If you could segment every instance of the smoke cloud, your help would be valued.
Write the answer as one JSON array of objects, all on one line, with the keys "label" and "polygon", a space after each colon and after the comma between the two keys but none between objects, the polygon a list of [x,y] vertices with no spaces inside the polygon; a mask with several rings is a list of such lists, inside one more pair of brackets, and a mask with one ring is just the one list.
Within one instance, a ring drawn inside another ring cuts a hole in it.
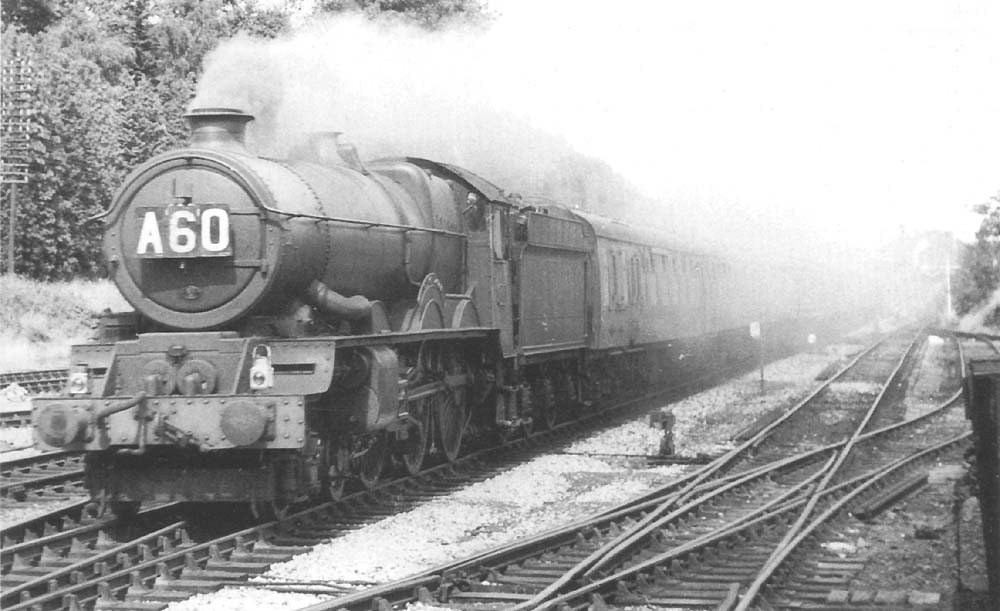
[{"label": "smoke cloud", "polygon": [[225,43],[210,55],[192,107],[237,107],[257,117],[248,130],[248,146],[261,155],[282,157],[316,131],[338,131],[358,146],[363,158],[391,156],[424,157],[467,167],[506,190],[545,196],[606,214],[622,213],[625,200],[641,199],[625,181],[599,160],[577,153],[563,138],[537,126],[498,101],[498,91],[517,87],[530,97],[526,83],[506,81],[490,69],[501,49],[490,33],[464,26],[431,33],[400,22],[373,23],[358,16],[330,18],[282,40],[268,41],[239,38]]},{"label": "smoke cloud", "polygon": [[[871,225],[869,205],[861,219],[850,214],[848,198],[824,206],[807,183],[819,172],[819,193],[829,181],[848,182],[829,160],[811,165],[800,159],[806,149],[778,137],[786,117],[771,107],[760,122],[751,113],[765,102],[746,103],[737,93],[754,102],[756,79],[733,77],[772,63],[740,61],[742,49],[713,48],[722,35],[699,38],[707,24],[666,21],[681,37],[662,37],[665,48],[652,46],[648,24],[661,22],[642,10],[603,11],[607,24],[595,27],[594,10],[573,4],[559,8],[586,22],[557,21],[543,9],[499,20],[487,30],[457,26],[432,33],[400,22],[373,23],[359,16],[338,16],[315,22],[280,40],[264,41],[241,38],[224,43],[209,56],[193,106],[239,107],[257,116],[248,133],[249,146],[262,155],[282,157],[314,131],[341,131],[366,159],[388,156],[420,156],[464,166],[508,191],[547,196],[563,203],[639,225],[663,229],[664,234],[753,259],[805,260],[846,269],[865,267],[869,251],[860,252],[847,242],[852,234]],[[765,90],[789,80],[784,72],[761,81]],[[806,120],[794,113],[785,133]]]}]

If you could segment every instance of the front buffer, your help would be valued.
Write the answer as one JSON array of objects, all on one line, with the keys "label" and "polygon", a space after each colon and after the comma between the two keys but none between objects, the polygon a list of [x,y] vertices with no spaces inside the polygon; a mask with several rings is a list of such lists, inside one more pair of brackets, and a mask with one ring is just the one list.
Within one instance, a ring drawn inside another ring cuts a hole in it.
[{"label": "front buffer", "polygon": [[[116,343],[74,346],[66,396],[33,400],[33,423],[39,449],[79,451],[86,453],[87,484],[94,498],[113,507],[149,501],[244,502],[284,507],[317,494],[329,469],[331,439],[390,426],[399,419],[395,392],[387,392],[374,381],[399,377],[391,351],[374,347],[356,347],[338,364],[336,338],[244,338],[230,332],[152,333]],[[331,397],[331,383],[340,378],[357,380],[358,389]],[[354,353],[381,355],[362,361],[370,366],[359,376]]]},{"label": "front buffer", "polygon": [[301,482],[281,480],[280,472],[295,469],[306,443],[305,397],[298,395],[198,395],[186,397],[144,396],[121,400],[99,400],[71,397],[36,400],[34,423],[40,448],[86,451],[87,485],[95,499],[116,503],[191,501],[195,502],[294,501]]}]

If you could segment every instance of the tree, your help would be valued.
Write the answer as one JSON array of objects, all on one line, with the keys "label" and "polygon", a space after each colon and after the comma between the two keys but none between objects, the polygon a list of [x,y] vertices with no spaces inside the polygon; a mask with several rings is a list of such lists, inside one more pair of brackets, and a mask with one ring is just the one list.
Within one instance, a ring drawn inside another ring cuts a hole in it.
[{"label": "tree", "polygon": [[247,0],[62,0],[23,2],[4,0],[4,14],[18,17],[4,22],[2,45],[5,56],[14,52],[29,57],[37,80],[29,183],[20,190],[16,271],[41,279],[80,275],[93,276],[102,273],[101,223],[87,220],[107,208],[115,190],[130,169],[155,154],[179,145],[188,133],[182,116],[190,101],[205,55],[224,39],[241,32],[267,37],[278,35],[287,25],[287,16],[281,10],[261,10]]},{"label": "tree", "polygon": [[30,58],[36,79],[34,127],[31,143],[33,154],[29,167],[30,181],[22,190],[17,251],[17,271],[41,278],[66,277],[79,273],[94,276],[100,269],[99,228],[85,220],[104,209],[122,172],[119,139],[122,96],[122,78],[127,76],[126,64],[131,56],[129,49],[119,41],[106,37],[102,25],[85,10],[73,9],[58,22],[36,36],[4,31],[3,47],[5,53],[15,49]]},{"label": "tree", "polygon": [[0,5],[0,21],[26,33],[33,34],[43,31],[59,18],[62,3],[57,0],[1,0]]},{"label": "tree", "polygon": [[371,19],[388,16],[409,20],[429,30],[439,29],[451,23],[458,22],[480,25],[486,24],[494,18],[484,2],[477,0],[323,0],[318,7],[318,12],[327,13],[361,12]]},{"label": "tree", "polygon": [[959,315],[966,315],[987,306],[991,309],[984,313],[983,323],[993,326],[1000,326],[1000,270],[1000,191],[987,202],[977,205],[973,210],[983,217],[976,235],[975,243],[966,248],[963,254],[960,269],[956,276],[956,310]]}]

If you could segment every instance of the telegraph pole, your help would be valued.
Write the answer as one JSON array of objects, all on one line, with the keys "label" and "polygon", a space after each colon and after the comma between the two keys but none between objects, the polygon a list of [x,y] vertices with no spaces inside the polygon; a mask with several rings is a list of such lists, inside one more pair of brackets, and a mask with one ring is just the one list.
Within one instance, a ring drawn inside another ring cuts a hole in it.
[{"label": "telegraph pole", "polygon": [[30,137],[33,129],[32,116],[34,112],[32,105],[33,82],[31,64],[27,57],[15,52],[4,61],[2,69],[2,81],[3,96],[0,108],[0,132],[2,132],[2,184],[9,184],[9,215],[7,249],[7,272],[13,276],[15,264],[15,243],[17,232],[17,198],[19,185],[27,184],[30,155]]}]

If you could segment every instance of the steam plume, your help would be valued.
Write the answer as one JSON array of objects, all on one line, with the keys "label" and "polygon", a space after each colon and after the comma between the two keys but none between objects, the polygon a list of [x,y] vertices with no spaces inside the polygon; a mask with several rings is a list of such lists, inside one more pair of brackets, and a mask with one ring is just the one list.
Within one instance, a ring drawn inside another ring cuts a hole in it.
[{"label": "steam plume", "polygon": [[354,16],[332,18],[283,40],[267,41],[239,38],[223,44],[209,56],[193,107],[238,107],[256,115],[248,131],[248,143],[258,154],[283,157],[312,131],[340,131],[358,145],[363,157],[420,156],[466,166],[505,189],[543,195],[611,214],[631,195],[631,188],[605,164],[576,153],[564,139],[536,127],[496,102],[498,89],[513,87],[524,88],[526,83],[504,82],[489,68],[497,62],[497,44],[481,31],[465,27],[430,33],[402,23],[373,23]]}]

